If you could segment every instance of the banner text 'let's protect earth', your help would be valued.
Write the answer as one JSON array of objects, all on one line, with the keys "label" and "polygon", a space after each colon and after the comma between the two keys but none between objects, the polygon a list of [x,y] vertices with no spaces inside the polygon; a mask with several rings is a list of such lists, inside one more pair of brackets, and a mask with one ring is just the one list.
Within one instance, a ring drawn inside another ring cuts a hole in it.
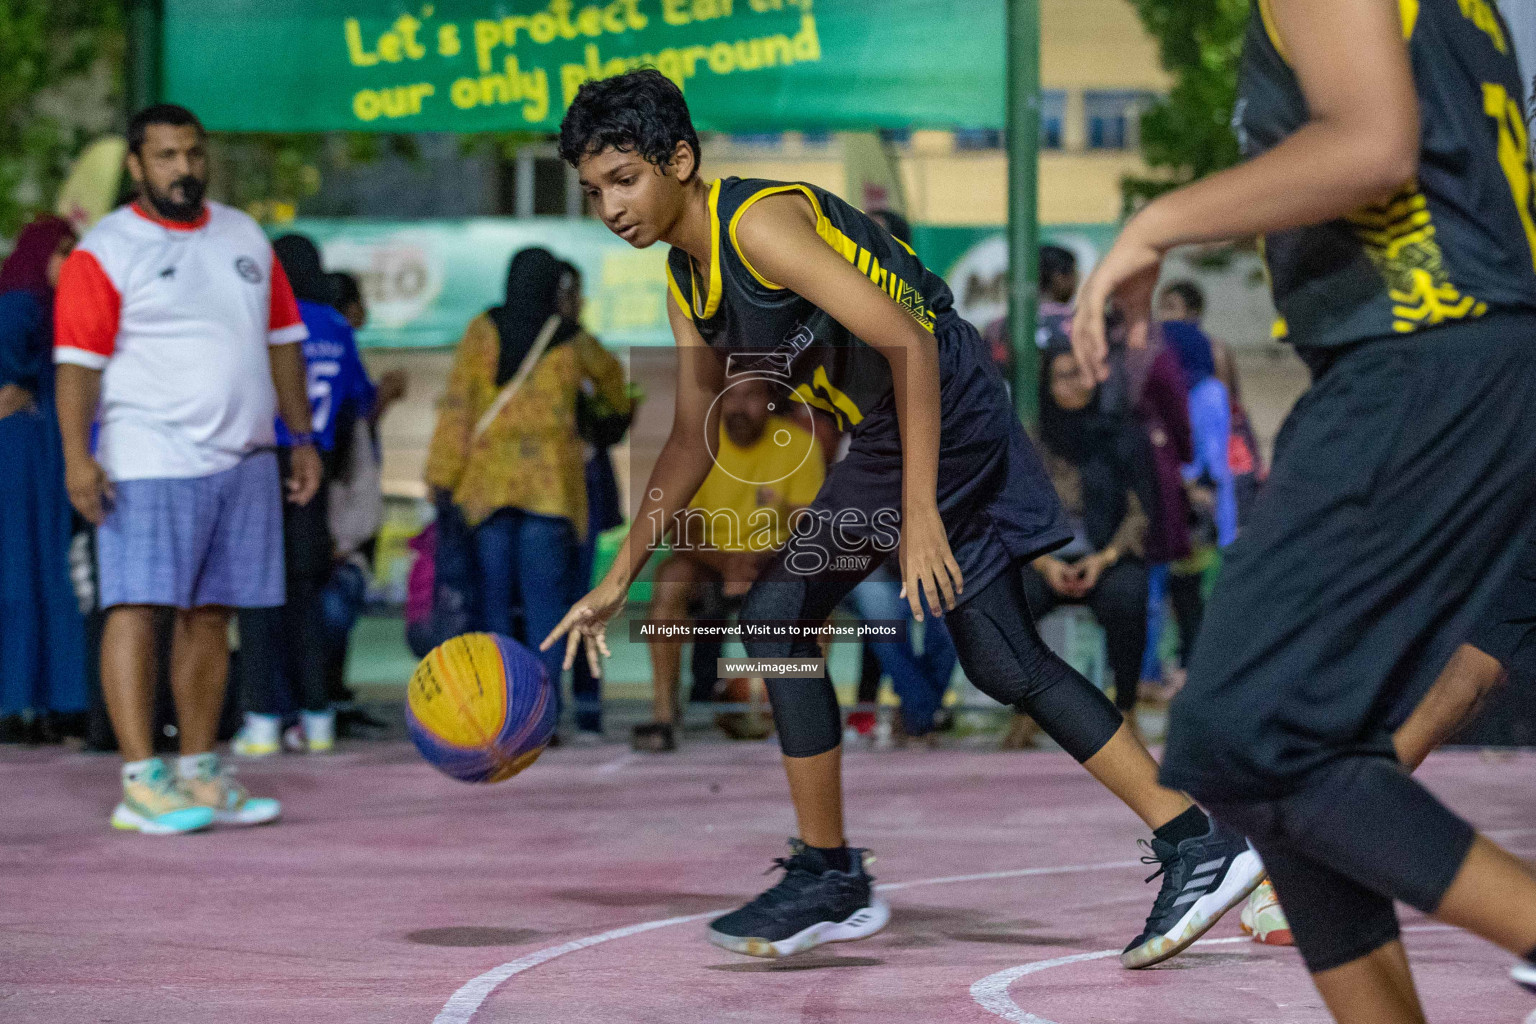
[{"label": "banner text 'let's protect earth'", "polygon": [[581,84],[641,66],[654,66],[683,89],[700,128],[735,131],[933,126],[999,126],[1003,114],[1002,0],[432,0],[408,4],[383,0],[166,0],[164,63],[167,98],[194,108],[211,128],[254,131],[553,131]]}]

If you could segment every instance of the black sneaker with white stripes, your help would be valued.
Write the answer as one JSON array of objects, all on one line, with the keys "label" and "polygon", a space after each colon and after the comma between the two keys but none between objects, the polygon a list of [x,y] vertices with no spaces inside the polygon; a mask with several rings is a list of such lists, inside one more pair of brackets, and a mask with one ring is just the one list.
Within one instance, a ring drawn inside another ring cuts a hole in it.
[{"label": "black sneaker with white stripes", "polygon": [[1155,965],[1183,951],[1214,925],[1229,910],[1247,898],[1265,877],[1263,864],[1244,838],[1213,822],[1207,835],[1182,841],[1177,846],[1154,837],[1150,845],[1153,856],[1142,858],[1145,863],[1161,865],[1147,881],[1162,875],[1164,880],[1142,933],[1122,952],[1121,965],[1133,969]]},{"label": "black sneaker with white stripes", "polygon": [[791,857],[775,859],[775,865],[785,873],[777,883],[743,907],[710,923],[708,941],[722,948],[747,955],[770,958],[793,955],[826,943],[850,941],[869,937],[883,929],[891,917],[888,905],[873,894],[873,880],[866,870],[866,850],[850,849],[851,871],[845,872],[830,870],[798,840],[791,839]]},{"label": "black sneaker with white stripes", "polygon": [[1511,970],[1511,979],[1532,994],[1536,996],[1536,965],[1526,962],[1519,962]]}]

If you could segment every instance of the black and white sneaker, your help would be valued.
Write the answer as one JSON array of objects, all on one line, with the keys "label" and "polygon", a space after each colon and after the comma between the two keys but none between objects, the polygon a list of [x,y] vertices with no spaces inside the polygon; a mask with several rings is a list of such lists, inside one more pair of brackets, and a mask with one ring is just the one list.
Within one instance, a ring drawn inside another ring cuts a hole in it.
[{"label": "black and white sneaker", "polygon": [[1142,933],[1121,953],[1121,964],[1133,970],[1157,964],[1176,955],[1195,942],[1229,910],[1246,899],[1265,877],[1264,866],[1244,837],[1231,832],[1214,822],[1206,836],[1186,840],[1175,846],[1154,837],[1150,845],[1153,856],[1142,858],[1145,863],[1161,865],[1147,881],[1163,875],[1162,885]]},{"label": "black and white sneaker", "polygon": [[1526,962],[1519,962],[1511,970],[1511,980],[1520,985],[1532,994],[1536,996],[1536,966]]},{"label": "black and white sneaker", "polygon": [[850,849],[851,872],[824,870],[819,857],[808,853],[800,840],[790,839],[791,857],[775,859],[775,865],[785,871],[781,880],[745,906],[710,923],[707,938],[715,946],[746,955],[769,958],[790,956],[826,943],[852,941],[874,935],[885,927],[890,917],[890,906],[873,894],[873,880],[866,870],[866,850]]}]

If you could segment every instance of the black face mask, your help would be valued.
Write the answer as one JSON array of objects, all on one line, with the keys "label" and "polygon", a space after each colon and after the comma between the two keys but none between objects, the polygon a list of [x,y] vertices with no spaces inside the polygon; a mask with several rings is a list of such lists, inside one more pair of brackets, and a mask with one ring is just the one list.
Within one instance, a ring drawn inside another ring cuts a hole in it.
[{"label": "black face mask", "polygon": [[[164,193],[156,189],[146,181],[143,186],[146,194],[156,213],[168,220],[191,223],[202,214],[206,183],[190,174],[175,180]],[[179,186],[186,198],[184,202],[178,202],[171,197],[170,192]]]}]

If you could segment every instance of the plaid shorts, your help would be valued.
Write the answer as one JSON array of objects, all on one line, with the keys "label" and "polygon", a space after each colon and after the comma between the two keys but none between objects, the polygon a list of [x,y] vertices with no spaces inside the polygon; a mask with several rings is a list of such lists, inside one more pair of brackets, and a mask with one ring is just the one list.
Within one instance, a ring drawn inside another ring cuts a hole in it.
[{"label": "plaid shorts", "polygon": [[96,535],[102,608],[126,604],[169,606],[183,609],[203,606],[276,607],[285,602],[281,487],[276,456],[270,450],[251,454],[233,468],[207,477],[127,480],[114,483],[115,496]]}]

